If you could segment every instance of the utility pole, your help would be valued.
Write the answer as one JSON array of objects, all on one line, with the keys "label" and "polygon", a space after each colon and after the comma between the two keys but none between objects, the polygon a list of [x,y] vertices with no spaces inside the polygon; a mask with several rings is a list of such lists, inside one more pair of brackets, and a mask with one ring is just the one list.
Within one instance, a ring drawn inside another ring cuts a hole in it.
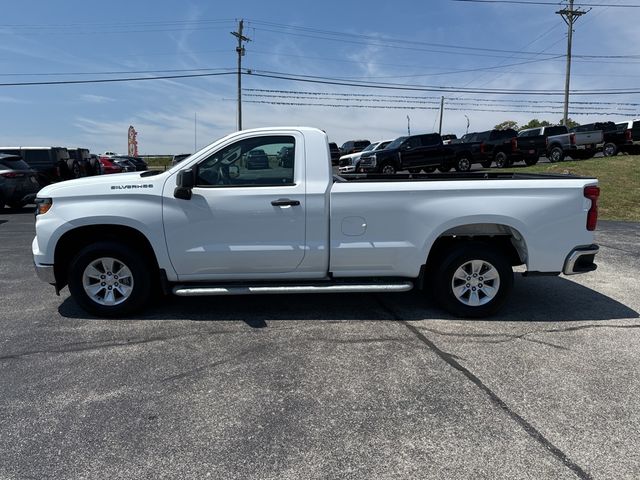
[{"label": "utility pole", "polygon": [[564,100],[563,125],[567,126],[568,117],[569,95],[570,80],[571,62],[572,42],[573,26],[579,17],[587,13],[588,11],[573,8],[574,0],[569,0],[568,6],[563,9],[556,12],[558,14],[563,18],[568,27],[568,37],[566,63],[565,93]]},{"label": "utility pole", "polygon": [[439,132],[437,133],[441,134],[442,132],[443,111],[444,107],[444,96],[441,97],[440,113]]},{"label": "utility pole", "polygon": [[194,150],[192,151],[196,152],[197,150],[197,112],[194,112]]},{"label": "utility pole", "polygon": [[467,121],[466,132],[468,135],[468,131],[470,123],[469,117],[466,114],[464,115]]},{"label": "utility pole", "polygon": [[243,36],[243,20],[241,19],[238,25],[238,32],[229,32],[237,38],[238,42],[238,46],[236,47],[236,51],[238,55],[237,78],[237,90],[238,112],[238,130],[242,130],[242,115],[241,92],[241,77],[242,73],[241,68],[241,60],[245,53],[245,49],[242,42],[252,41],[247,37]]},{"label": "utility pole", "polygon": [[410,136],[411,135],[410,130],[410,118],[408,114],[407,116],[407,124],[408,136]]}]

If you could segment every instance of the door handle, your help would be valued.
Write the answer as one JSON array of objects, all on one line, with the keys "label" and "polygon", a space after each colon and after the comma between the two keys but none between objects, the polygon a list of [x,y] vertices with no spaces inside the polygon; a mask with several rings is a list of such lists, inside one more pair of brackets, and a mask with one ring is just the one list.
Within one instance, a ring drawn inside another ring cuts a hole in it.
[{"label": "door handle", "polygon": [[297,200],[293,200],[285,198],[281,198],[281,199],[271,201],[272,206],[299,206],[301,202]]}]

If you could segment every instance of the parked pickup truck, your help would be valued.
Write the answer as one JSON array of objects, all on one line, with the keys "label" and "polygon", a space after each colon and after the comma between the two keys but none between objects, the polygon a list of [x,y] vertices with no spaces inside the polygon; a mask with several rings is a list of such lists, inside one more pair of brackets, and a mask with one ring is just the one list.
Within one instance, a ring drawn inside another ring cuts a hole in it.
[{"label": "parked pickup truck", "polygon": [[[88,177],[47,186],[38,193],[33,257],[37,274],[59,292],[67,284],[74,300],[87,311],[100,316],[121,316],[144,307],[155,288],[180,296],[355,292],[399,292],[422,288],[449,311],[458,316],[479,317],[494,313],[505,301],[513,284],[512,266],[525,264],[528,274],[573,274],[594,270],[597,247],[594,243],[599,189],[595,178],[487,172],[450,175],[353,175],[351,179],[333,176],[326,133],[316,128],[282,127],[239,131],[208,146],[167,171],[132,172],[114,176]],[[250,152],[259,149],[271,156],[285,147],[293,150],[292,164],[252,170],[243,167]]]},{"label": "parked pickup truck", "polygon": [[376,151],[385,149],[391,142],[391,140],[386,140],[384,141],[379,141],[372,143],[360,152],[350,154],[341,156],[339,160],[339,166],[338,170],[340,174],[355,173],[358,171],[360,158],[364,153],[371,151]]},{"label": "parked pickup truck", "polygon": [[473,146],[465,143],[444,144],[440,135],[436,133],[398,137],[383,150],[363,153],[360,158],[359,171],[376,173],[393,174],[399,171],[406,170],[412,173],[419,173],[423,170],[431,174],[436,168],[442,172],[446,172],[455,167],[457,171],[468,172],[473,162]]},{"label": "parked pickup truck", "polygon": [[590,155],[592,156],[596,153],[598,145],[602,143],[603,139],[603,134],[601,130],[588,131],[577,133],[570,133],[566,126],[560,125],[556,126],[547,126],[530,129],[521,130],[518,135],[519,138],[524,138],[532,136],[542,135],[547,137],[547,149],[546,156],[550,162],[559,162],[564,160],[567,155],[574,159],[586,158]]},{"label": "parked pickup truck", "polygon": [[628,139],[629,135],[624,131],[619,130],[614,122],[609,121],[607,122],[598,122],[580,125],[569,130],[578,135],[584,132],[598,131],[602,131],[602,142],[598,145],[596,149],[590,149],[583,152],[576,152],[577,158],[582,159],[592,158],[596,152],[601,150],[605,156],[611,156],[616,155],[619,151],[623,150],[628,143]]},{"label": "parked pickup truck", "polygon": [[626,142],[621,146],[620,151],[631,154],[636,154],[640,153],[640,119],[637,119],[616,123],[616,125],[619,131],[624,133]]},{"label": "parked pickup truck", "polygon": [[547,139],[543,135],[518,138],[518,133],[512,129],[498,130],[497,129],[464,135],[461,142],[476,145],[473,149],[474,163],[479,163],[485,168],[489,168],[494,161],[498,168],[510,167],[515,162],[524,160],[527,165],[533,165],[537,163],[540,156],[546,152]]}]

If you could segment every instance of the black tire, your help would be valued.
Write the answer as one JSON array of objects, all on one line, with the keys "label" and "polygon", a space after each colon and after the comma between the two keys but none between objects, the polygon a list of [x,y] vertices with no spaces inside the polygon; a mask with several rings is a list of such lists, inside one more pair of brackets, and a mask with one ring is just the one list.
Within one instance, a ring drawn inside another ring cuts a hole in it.
[{"label": "black tire", "polygon": [[606,157],[614,156],[618,154],[618,148],[616,144],[610,142],[603,144],[603,155]]},{"label": "black tire", "polygon": [[459,172],[466,172],[470,171],[472,163],[471,164],[471,159],[467,156],[466,155],[462,155],[461,157],[457,159],[455,166],[456,171]]},{"label": "black tire", "polygon": [[505,152],[497,152],[494,158],[495,164],[497,168],[507,168],[511,166],[511,162],[508,156]]},{"label": "black tire", "polygon": [[419,174],[421,171],[421,169],[417,168],[411,168],[407,170],[412,174]]},{"label": "black tire", "polygon": [[481,166],[484,168],[490,168],[493,162],[491,161],[493,160],[487,160],[489,161],[481,162]]},{"label": "black tire", "polygon": [[77,161],[73,161],[71,166],[70,169],[70,176],[75,179],[80,178],[82,175],[82,171],[80,165]]},{"label": "black tire", "polygon": [[381,164],[380,169],[380,173],[388,175],[392,175],[396,173],[397,171],[396,166],[391,162],[385,162]]},{"label": "black tire", "polygon": [[537,157],[526,157],[524,160],[525,164],[528,166],[532,166],[537,164],[539,160],[540,159],[536,156]]},{"label": "black tire", "polygon": [[563,161],[565,156],[563,149],[559,146],[553,146],[549,151],[547,157],[548,159],[551,163],[555,163]]},{"label": "black tire", "polygon": [[[151,274],[153,270],[140,253],[123,244],[110,241],[105,241],[91,244],[83,248],[72,261],[69,269],[68,278],[69,289],[74,300],[86,311],[99,317],[118,317],[142,309],[150,298],[153,280]],[[87,292],[83,283],[84,274],[91,264],[103,258],[109,258],[113,259],[114,272],[107,272],[102,268],[96,269],[106,281],[101,284],[104,288],[97,287],[101,280],[97,279],[87,287],[95,286],[100,290],[94,297],[98,298],[103,291],[103,301],[106,300],[107,288],[111,291],[115,302],[119,302],[112,305],[105,305],[93,299]],[[124,296],[118,297],[116,289],[127,287],[127,278],[132,286],[127,297],[123,300]],[[122,270],[123,265],[129,270],[130,276],[118,279],[116,273]],[[114,286],[110,288],[104,284],[115,282]],[[119,286],[117,280],[123,281]]]},{"label": "black tire", "polygon": [[437,167],[430,166],[428,167],[424,167],[423,170],[427,173],[431,173],[435,172],[436,168]]},{"label": "black tire", "polygon": [[448,164],[441,164],[441,165],[437,167],[438,171],[445,173],[449,172],[452,168],[452,165]]},{"label": "black tire", "polygon": [[17,210],[22,209],[25,205],[26,207],[26,203],[22,202],[9,202],[7,205],[11,208]]},{"label": "black tire", "polygon": [[5,204],[4,199],[0,198],[0,210],[4,209]]},{"label": "black tire", "polygon": [[[507,258],[497,249],[490,245],[480,242],[464,242],[446,252],[444,258],[435,269],[434,282],[433,287],[436,299],[442,308],[456,316],[462,317],[479,318],[488,316],[499,310],[505,302],[513,286],[513,271]],[[480,261],[481,268],[474,276],[472,261]],[[469,280],[455,277],[456,271],[469,275]],[[497,275],[497,279],[487,279],[482,276],[490,272],[494,272],[490,275]],[[488,289],[495,285],[495,293]],[[458,289],[458,296],[454,292],[454,288]],[[478,305],[471,305],[474,301],[478,301]]]}]

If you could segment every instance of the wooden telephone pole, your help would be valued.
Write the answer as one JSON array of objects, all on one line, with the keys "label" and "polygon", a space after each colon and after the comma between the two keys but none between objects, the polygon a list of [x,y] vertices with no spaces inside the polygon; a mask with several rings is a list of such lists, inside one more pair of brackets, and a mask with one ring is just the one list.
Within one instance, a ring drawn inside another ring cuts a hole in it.
[{"label": "wooden telephone pole", "polygon": [[241,19],[238,25],[238,32],[229,32],[236,37],[238,41],[238,46],[236,47],[236,51],[238,55],[237,77],[237,81],[238,123],[238,130],[242,130],[242,114],[241,91],[241,74],[242,76],[241,66],[242,58],[245,54],[245,49],[243,45],[243,42],[251,41],[250,38],[243,36],[243,20]]},{"label": "wooden telephone pole", "polygon": [[574,0],[569,0],[568,6],[563,9],[556,12],[558,14],[563,18],[568,27],[568,37],[566,63],[565,93],[564,98],[563,124],[567,127],[568,116],[569,96],[571,61],[572,42],[573,26],[577,19],[588,12],[578,9],[573,9]]}]

